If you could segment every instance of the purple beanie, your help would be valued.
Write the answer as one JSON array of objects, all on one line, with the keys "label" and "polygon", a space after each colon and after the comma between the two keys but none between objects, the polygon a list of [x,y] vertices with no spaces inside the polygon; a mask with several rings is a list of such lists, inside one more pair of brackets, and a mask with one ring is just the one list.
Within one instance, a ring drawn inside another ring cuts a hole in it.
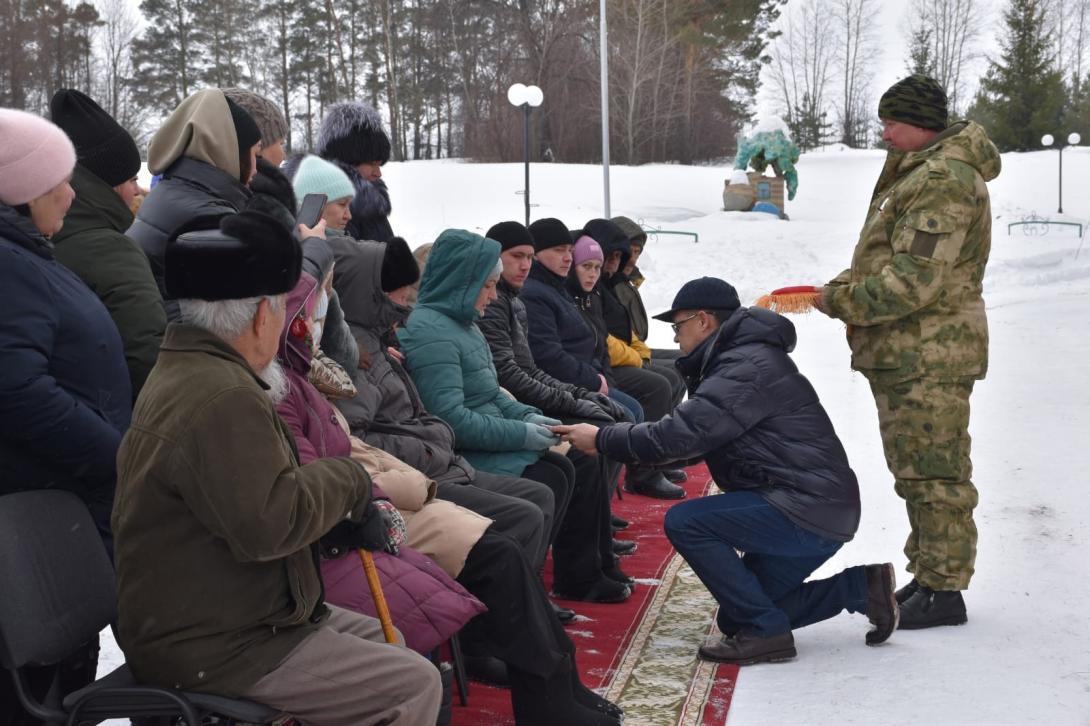
[{"label": "purple beanie", "polygon": [[601,247],[597,241],[586,235],[581,235],[573,247],[573,265],[577,266],[589,260],[597,260],[604,263],[604,255]]},{"label": "purple beanie", "polygon": [[72,143],[64,131],[46,119],[18,110],[2,108],[0,112],[0,203],[10,206],[25,204],[48,193],[71,175],[76,162],[76,154]]}]

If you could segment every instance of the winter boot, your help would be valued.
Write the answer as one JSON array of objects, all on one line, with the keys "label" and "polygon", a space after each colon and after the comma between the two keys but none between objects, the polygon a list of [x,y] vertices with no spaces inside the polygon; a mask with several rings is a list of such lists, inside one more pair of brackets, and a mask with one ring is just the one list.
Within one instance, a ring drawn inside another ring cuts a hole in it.
[{"label": "winter boot", "polygon": [[501,660],[492,656],[463,654],[463,659],[467,677],[472,680],[499,688],[510,688],[510,680],[507,665]]},{"label": "winter boot", "polygon": [[686,494],[684,489],[668,481],[661,472],[641,467],[627,466],[624,490],[630,492],[654,498],[670,500],[685,498]]},{"label": "winter boot", "polygon": [[895,596],[898,604],[904,604],[920,587],[916,579],[914,577],[910,582],[903,587],[897,590]]},{"label": "winter boot", "polygon": [[627,600],[631,595],[631,588],[627,585],[603,575],[600,580],[587,586],[578,586],[554,583],[553,595],[559,599],[603,603],[618,603]]},{"label": "winter boot", "polygon": [[899,607],[895,597],[895,572],[892,562],[879,565],[867,565],[865,569],[868,597],[866,616],[875,627],[866,634],[865,639],[867,645],[875,645],[885,642],[897,628],[899,617]]},{"label": "winter boot", "polygon": [[702,659],[739,665],[749,665],[766,662],[780,662],[793,659],[797,655],[791,631],[767,637],[760,637],[741,631],[731,637],[723,636],[707,642],[697,651]]},{"label": "winter boot", "polygon": [[603,574],[608,578],[629,586],[634,587],[636,583],[635,579],[620,569],[620,567],[616,565],[612,567],[603,569]]},{"label": "winter boot", "polygon": [[964,601],[960,591],[935,591],[923,585],[918,585],[918,589],[900,607],[900,621],[899,628],[905,630],[922,629],[946,625],[961,625],[967,623],[967,615]]},{"label": "winter boot", "polygon": [[576,614],[574,610],[560,606],[554,602],[549,601],[550,606],[560,622],[565,625],[566,625],[574,621]]},{"label": "winter boot", "polygon": [[615,555],[627,556],[633,554],[636,550],[638,545],[635,541],[612,539],[612,549]]},{"label": "winter boot", "polygon": [[577,701],[573,693],[570,661],[566,658],[551,676],[543,677],[510,667],[513,712],[517,726],[556,726],[560,724],[567,726],[617,726],[620,722],[618,718],[601,711],[584,706]]},{"label": "winter boot", "polygon": [[611,525],[614,532],[626,529],[630,526],[630,522],[614,514],[611,517]]},{"label": "winter boot", "polygon": [[677,484],[685,483],[688,479],[687,473],[682,469],[667,469],[662,471],[665,478],[672,483]]}]

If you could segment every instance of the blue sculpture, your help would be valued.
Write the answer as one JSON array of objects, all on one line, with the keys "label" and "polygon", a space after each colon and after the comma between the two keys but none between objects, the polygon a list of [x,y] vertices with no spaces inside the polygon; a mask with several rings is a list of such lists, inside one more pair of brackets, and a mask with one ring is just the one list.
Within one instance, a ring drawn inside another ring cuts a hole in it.
[{"label": "blue sculpture", "polygon": [[734,168],[744,170],[750,165],[757,173],[763,173],[770,164],[775,173],[784,178],[788,193],[788,199],[793,200],[797,190],[798,178],[794,163],[799,160],[801,150],[780,130],[762,131],[740,139]]}]

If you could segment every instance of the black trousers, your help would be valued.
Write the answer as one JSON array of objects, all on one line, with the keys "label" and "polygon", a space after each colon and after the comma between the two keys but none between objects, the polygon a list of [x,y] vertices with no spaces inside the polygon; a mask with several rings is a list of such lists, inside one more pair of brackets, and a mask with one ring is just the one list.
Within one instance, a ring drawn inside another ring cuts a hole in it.
[{"label": "black trousers", "polygon": [[681,403],[687,391],[687,387],[684,379],[673,363],[673,361],[659,361],[652,358],[647,369],[664,376],[670,383],[672,391],[671,410]]},{"label": "black trousers", "polygon": [[643,408],[646,422],[655,422],[673,411],[674,388],[670,380],[657,370],[628,366],[612,368],[612,374],[618,388],[637,400]]},{"label": "black trousers", "polygon": [[468,554],[465,565],[456,579],[488,607],[488,611],[471,620],[463,630],[462,644],[471,643],[473,651],[479,649],[517,669],[542,677],[551,676],[574,648],[553,612],[540,579],[516,542],[510,538],[494,532],[489,528]]},{"label": "black trousers", "polygon": [[539,482],[520,478],[500,476],[478,470],[474,481],[468,484],[438,483],[437,498],[452,502],[493,520],[490,530],[510,537],[522,547],[537,569],[544,564],[549,545],[549,534],[554,518],[554,500],[552,491]]},{"label": "black trousers", "polygon": [[554,502],[554,514],[549,531],[549,544],[554,544],[569,507],[575,484],[575,470],[571,462],[564,456],[547,450],[541,459],[523,469],[522,477],[545,485],[552,491]]},{"label": "black trousers", "polygon": [[575,470],[575,485],[571,500],[556,540],[553,545],[554,587],[562,591],[577,591],[592,585],[603,577],[603,570],[613,566],[611,515],[609,498],[611,493],[608,481],[604,476],[603,463],[599,457],[589,457],[573,449],[567,455]]}]

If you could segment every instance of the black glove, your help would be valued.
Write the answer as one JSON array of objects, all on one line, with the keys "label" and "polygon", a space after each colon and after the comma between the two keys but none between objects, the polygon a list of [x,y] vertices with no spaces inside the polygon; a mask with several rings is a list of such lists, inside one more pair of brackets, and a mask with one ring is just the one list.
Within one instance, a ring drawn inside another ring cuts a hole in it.
[{"label": "black glove", "polygon": [[600,406],[592,401],[576,399],[572,408],[571,417],[589,421],[599,421],[608,424],[614,423],[615,419]]},{"label": "black glove", "polygon": [[336,524],[320,541],[321,554],[328,559],[341,556],[352,550],[364,549],[370,551],[385,551],[396,555],[396,543],[392,541],[389,534],[392,524],[387,515],[375,506],[373,499],[359,512],[353,512],[350,517]]},{"label": "black glove", "polygon": [[634,419],[628,409],[618,402],[608,397],[607,395],[596,392],[588,392],[585,400],[591,401],[600,407],[618,423],[633,423]]}]

